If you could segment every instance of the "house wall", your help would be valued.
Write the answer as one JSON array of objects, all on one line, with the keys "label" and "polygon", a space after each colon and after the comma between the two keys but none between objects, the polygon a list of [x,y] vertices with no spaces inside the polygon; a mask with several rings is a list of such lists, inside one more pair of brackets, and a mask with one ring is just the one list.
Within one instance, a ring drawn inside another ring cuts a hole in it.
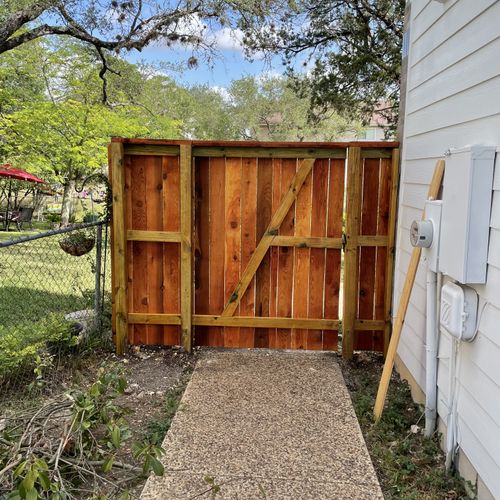
[{"label": "house wall", "polygon": [[[412,220],[420,218],[429,183],[437,160],[442,157],[448,148],[476,144],[500,145],[500,0],[447,0],[442,3],[435,0],[411,0],[408,25],[409,47],[405,106],[395,278],[394,311],[398,304],[412,250],[409,239],[409,230]],[[477,338],[474,342],[461,344],[457,372],[458,416],[458,442],[463,456],[462,463],[470,463],[480,476],[481,487],[479,493],[484,498],[500,498],[500,155],[498,152],[494,184],[488,262],[487,284],[475,287],[480,297],[479,309],[483,311],[480,319]],[[425,268],[421,262],[411,298],[398,351],[400,369],[408,373],[423,392],[425,385]],[[447,416],[449,366],[451,339],[442,331],[439,352],[438,385],[438,410],[441,421],[446,422]]]}]

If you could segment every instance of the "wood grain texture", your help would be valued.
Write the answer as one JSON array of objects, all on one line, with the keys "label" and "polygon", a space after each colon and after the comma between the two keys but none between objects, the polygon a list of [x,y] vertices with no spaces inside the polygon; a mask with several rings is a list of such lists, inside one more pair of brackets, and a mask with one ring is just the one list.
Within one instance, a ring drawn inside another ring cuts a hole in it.
[{"label": "wood grain texture", "polygon": [[[365,159],[363,163],[362,176],[362,191],[361,212],[360,235],[372,236],[377,234],[377,228],[379,197],[380,160],[376,159]],[[374,319],[375,279],[376,247],[360,247],[358,253],[359,262],[358,305],[357,319],[366,320]],[[374,332],[354,332],[354,350],[373,350]]]},{"label": "wood grain texture", "polygon": [[[392,160],[383,159],[380,166],[379,199],[377,226],[377,235],[388,235],[389,225],[390,200],[391,192],[391,168]],[[374,319],[385,320],[385,292],[387,269],[387,247],[380,247],[376,249],[375,280]],[[384,350],[384,331],[374,331],[373,350],[383,352]]]},{"label": "wood grain texture", "polygon": [[[309,236],[296,236],[276,236],[270,245],[274,246],[295,247],[304,249],[311,248],[322,249],[329,248],[342,249],[342,238],[313,237]],[[311,207],[309,204],[308,209],[308,219],[311,220]],[[325,214],[326,216],[326,209]]]},{"label": "wood grain texture", "polygon": [[[225,190],[224,194],[225,200],[225,286],[224,301],[227,305],[232,294],[240,279],[241,255],[241,192],[242,158],[226,158],[226,165]],[[239,327],[226,327],[224,330],[224,347],[238,347],[240,330]],[[238,304],[234,312],[239,315],[240,308]]]},{"label": "wood grain texture", "polygon": [[[127,230],[127,241],[145,241],[152,242],[173,243],[181,243],[181,236],[180,232],[169,231],[153,230]],[[160,210],[159,215],[161,219],[162,214]]]},{"label": "wood grain texture", "polygon": [[354,329],[357,312],[358,269],[358,243],[357,239],[359,234],[361,213],[362,181],[362,168],[361,151],[359,147],[351,147],[348,152],[346,202],[346,241],[344,261],[344,291],[342,356],[346,359],[351,359],[353,354],[354,342]]},{"label": "wood grain texture", "polygon": [[390,180],[390,195],[388,225],[388,238],[386,255],[387,259],[386,264],[385,287],[384,292],[385,296],[384,301],[384,306],[386,325],[384,331],[384,355],[387,354],[392,328],[391,322],[392,302],[394,267],[395,240],[396,234],[396,222],[399,184],[399,159],[400,153],[399,149],[394,149],[392,154]]},{"label": "wood grain texture", "polygon": [[[207,158],[195,158],[195,197],[194,201],[195,207],[195,226],[194,249],[195,253],[194,274],[195,301],[194,308],[195,314],[209,314],[210,278],[210,202],[210,160]],[[207,345],[208,339],[208,327],[198,326],[194,330],[194,341],[195,345]]]},{"label": "wood grain texture", "polygon": [[[330,173],[329,178],[327,234],[327,238],[341,238],[343,230],[343,219],[345,182],[346,162],[342,160],[330,160]],[[339,304],[341,281],[341,250],[327,249],[325,259],[325,276],[324,317],[331,319],[339,319]],[[323,344],[325,349],[332,350],[336,350],[338,341],[338,331],[323,331]]]},{"label": "wood grain texture", "polygon": [[182,235],[180,265],[181,263],[181,282],[180,286],[181,306],[181,340],[183,348],[187,352],[191,352],[192,344],[192,333],[191,328],[192,312],[193,290],[193,248],[192,244],[193,222],[193,166],[191,152],[191,145],[186,145],[182,144],[180,147],[180,229]]},{"label": "wood grain texture", "polygon": [[122,143],[126,147],[131,144],[140,145],[168,145],[172,146],[186,145],[190,145],[194,147],[232,147],[261,148],[265,149],[270,148],[285,148],[316,149],[339,149],[344,150],[349,147],[377,148],[384,149],[391,149],[399,147],[399,142],[395,141],[354,141],[332,142],[316,142],[306,141],[302,142],[290,141],[245,141],[203,140],[190,140],[135,138],[112,137],[111,142],[117,142]]},{"label": "wood grain texture", "polygon": [[[272,197],[273,165],[271,159],[257,159],[257,189],[256,212],[256,241],[260,241],[270,221],[273,212],[272,208]],[[256,285],[255,302],[255,316],[270,316],[270,302],[271,298],[270,294],[271,278],[271,255],[272,249],[269,250],[263,258],[261,264],[257,270],[255,280]],[[265,348],[269,347],[269,329],[263,328],[257,328],[255,331],[255,347],[260,348]]]},{"label": "wood grain texture", "polygon": [[[225,302],[224,290],[225,240],[225,196],[223,195],[225,191],[225,177],[226,171],[224,158],[210,158],[210,184],[209,188],[210,204],[210,218],[209,237],[210,253],[209,257],[210,263],[209,269],[210,275],[210,283],[209,310],[210,314],[219,315],[222,313]],[[211,326],[207,331],[208,339],[207,345],[215,347],[222,347],[224,344],[223,329],[218,326]]]},{"label": "wood grain texture", "polygon": [[[310,248],[295,248],[293,267],[293,301],[292,316],[295,318],[307,318],[308,314],[309,276],[310,264],[309,260],[310,256]],[[311,233],[311,211],[312,189],[312,176],[318,162],[317,160],[311,172],[306,178],[298,195],[295,205],[295,213],[294,236],[288,236],[280,235],[280,237],[286,239],[291,238],[308,237]],[[291,331],[291,349],[305,349],[306,345],[307,331],[302,329],[296,329]]]},{"label": "wood grain texture", "polygon": [[113,290],[116,320],[116,348],[117,354],[122,355],[125,351],[128,333],[127,317],[128,313],[127,294],[127,270],[126,237],[125,202],[125,174],[123,145],[119,144],[110,144],[110,159],[112,175],[113,205],[117,210],[113,217],[113,259],[114,282]]},{"label": "wood grain texture", "polygon": [[[269,316],[277,316],[278,283],[279,248],[274,247],[270,249],[270,289],[270,295],[271,299]],[[276,212],[281,200],[281,165],[282,161],[278,158],[273,160],[272,199],[272,215]],[[276,348],[277,336],[277,331],[275,328],[269,330],[269,348]]]},{"label": "wood grain texture", "polygon": [[[274,237],[283,226],[284,222],[289,215],[292,206],[300,190],[305,179],[311,170],[314,160],[312,159],[306,159],[300,161],[300,167],[296,171],[296,160],[283,160],[281,185],[284,193],[276,211],[272,216],[271,221],[266,230],[264,235],[258,243],[256,248],[243,272],[240,280],[232,292],[226,305],[223,312],[224,317],[233,315],[239,305],[241,298],[252,280]],[[287,169],[287,176],[286,180],[283,179],[284,169]],[[293,219],[293,213],[288,226],[292,227]]]},{"label": "wood grain texture", "polygon": [[[280,247],[278,255],[278,284],[277,313],[278,317],[292,317],[292,297],[293,283],[294,261],[294,249]],[[293,159],[282,159],[281,180],[282,204],[289,192],[289,187],[293,181],[297,171],[297,160]],[[294,234],[295,203],[291,203],[279,227],[279,234],[285,236]],[[278,329],[276,338],[277,348],[284,349],[291,348],[291,332],[287,329]],[[294,199],[299,194],[295,193]],[[308,176],[311,169],[309,167]]]},{"label": "wood grain texture", "polygon": [[[148,229],[155,231],[161,231],[163,228],[163,202],[162,157],[151,156],[148,160],[146,172],[146,217]],[[147,267],[148,291],[148,313],[159,313],[163,312],[163,247],[162,243],[156,242],[146,242]],[[163,328],[160,326],[147,326],[147,338],[149,344],[158,345],[163,344]]]},{"label": "wood grain texture", "polygon": [[[178,157],[162,157],[163,203],[163,231],[180,233],[180,163]],[[163,246],[163,313],[180,314],[180,244],[176,243],[165,243]],[[163,330],[164,341],[165,345],[180,345],[181,339],[181,332],[179,327],[175,326],[166,326]]]},{"label": "wood grain texture", "polygon": [[[313,184],[311,214],[311,236],[316,237],[325,237],[327,232],[328,183],[329,171],[329,160],[318,160],[314,166],[313,175]],[[313,248],[310,253],[309,294],[308,303],[309,301],[308,317],[313,318],[320,318],[324,317],[324,292],[326,261],[326,253],[325,249]],[[323,348],[323,331],[308,331],[306,345],[307,349],[314,350],[318,350]]]},{"label": "wood grain texture", "polygon": [[[181,330],[185,331],[182,343],[188,351],[192,343],[209,346],[332,349],[337,348],[346,160],[338,154],[328,157],[329,148],[317,147],[321,152],[311,158],[304,157],[308,149],[297,143],[298,155],[293,147],[288,147],[286,157],[272,157],[282,146],[257,154],[246,144],[220,143],[200,144],[196,147],[217,148],[207,156],[188,159],[192,141],[122,142],[132,148],[133,154],[125,156],[123,213],[127,255],[126,266],[128,293],[127,313],[129,317],[129,342],[172,345],[181,343]],[[345,323],[347,342],[351,330],[367,342],[356,347],[381,349],[389,318],[387,283],[387,271],[392,265],[386,247],[394,244],[391,225],[394,162],[387,158],[393,148],[363,145],[351,151],[348,192],[352,187],[352,164],[358,162],[358,199],[349,201],[347,209],[346,279],[346,300],[351,287],[361,286],[362,296]],[[360,166],[384,165],[362,183]],[[349,252],[362,254],[349,269]],[[358,231],[353,231],[352,210],[358,214]],[[374,211],[368,206],[370,198],[380,201]],[[113,303],[113,322],[116,323],[116,307]],[[227,149],[232,154],[220,156]]]},{"label": "wood grain texture", "polygon": [[[137,230],[147,230],[146,186],[146,170],[148,167],[150,157],[146,156],[133,156],[131,163],[131,174],[133,180],[131,190],[131,207],[132,229]],[[147,248],[145,242],[134,242],[132,249],[133,260],[132,291],[132,304],[133,308],[131,312],[144,313],[148,313],[148,285],[147,262]],[[147,331],[147,327],[143,325],[134,325],[133,344],[148,344]]]},{"label": "wood grain texture", "polygon": [[[132,227],[132,196],[131,198],[132,167],[131,156],[125,155],[125,217],[126,228]],[[127,285],[129,292],[127,296],[128,311],[133,311],[133,294],[132,292],[134,267],[133,262],[133,241],[127,241]],[[134,339],[134,325],[128,324],[128,343],[133,345]],[[113,254],[112,256],[112,260],[114,263]]]},{"label": "wood grain texture", "polygon": [[[257,220],[257,158],[242,158],[241,183],[241,269],[245,269],[249,262],[255,250],[257,242],[256,238]],[[251,281],[244,295],[242,296],[240,304],[240,316],[255,316],[255,276]],[[253,348],[255,344],[255,328],[241,328],[239,335],[239,347]],[[262,261],[259,267],[262,267]]]}]

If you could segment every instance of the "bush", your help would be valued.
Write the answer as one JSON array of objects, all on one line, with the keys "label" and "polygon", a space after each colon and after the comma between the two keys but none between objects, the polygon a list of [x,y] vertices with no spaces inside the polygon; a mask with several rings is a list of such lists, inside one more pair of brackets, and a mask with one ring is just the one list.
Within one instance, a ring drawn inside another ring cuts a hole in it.
[{"label": "bush", "polygon": [[40,358],[49,355],[66,351],[77,343],[78,337],[74,337],[74,323],[66,320],[62,315],[52,314],[35,323],[16,324],[15,326],[0,326],[0,381],[20,376],[31,370],[41,363]]},{"label": "bush", "polygon": [[54,223],[60,223],[62,219],[60,213],[55,213],[45,212],[44,215],[45,219],[49,222]]}]

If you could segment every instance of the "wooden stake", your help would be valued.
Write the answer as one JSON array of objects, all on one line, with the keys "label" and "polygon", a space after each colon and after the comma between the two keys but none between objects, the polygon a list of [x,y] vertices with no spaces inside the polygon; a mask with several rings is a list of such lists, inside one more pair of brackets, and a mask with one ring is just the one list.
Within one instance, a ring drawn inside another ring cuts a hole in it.
[{"label": "wooden stake", "polygon": [[127,272],[126,249],[127,243],[125,225],[125,184],[124,153],[123,144],[112,142],[110,146],[111,171],[112,175],[113,215],[113,257],[114,289],[113,289],[115,305],[116,329],[116,351],[118,355],[124,354],[126,348],[128,332],[127,313]]},{"label": "wooden stake", "polygon": [[[397,313],[394,324],[394,329],[391,337],[374,407],[374,418],[377,423],[382,414],[393,368],[396,354],[408,305],[410,300],[411,293],[415,279],[421,254],[421,248],[416,246],[413,250],[399,304]],[[439,193],[443,177],[445,164],[444,160],[439,160],[436,165],[432,180],[429,187],[427,199],[436,199]],[[426,216],[424,211],[422,219]]]},{"label": "wooden stake", "polygon": [[192,217],[192,175],[193,167],[192,163],[191,144],[180,144],[180,197],[181,219],[181,319],[182,344],[185,352],[191,352],[192,344],[191,325],[192,319],[192,295],[193,287],[192,264],[192,234],[193,230]]},{"label": "wooden stake", "polygon": [[357,147],[350,147],[348,151],[347,180],[346,236],[346,242],[344,258],[344,295],[343,316],[342,329],[343,327],[342,348],[342,355],[344,359],[351,359],[353,354],[354,338],[354,330],[357,310],[358,270],[358,239],[360,223],[361,209],[361,188],[362,167],[361,148]]}]

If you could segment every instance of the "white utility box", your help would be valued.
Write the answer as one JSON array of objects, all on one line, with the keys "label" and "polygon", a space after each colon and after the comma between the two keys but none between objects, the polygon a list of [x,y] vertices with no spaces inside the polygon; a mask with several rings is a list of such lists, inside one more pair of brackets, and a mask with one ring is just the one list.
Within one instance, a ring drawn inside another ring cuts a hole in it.
[{"label": "white utility box", "polygon": [[441,327],[451,335],[459,340],[470,341],[474,339],[476,328],[476,323],[478,300],[477,292],[473,288],[466,286],[462,286],[449,282],[442,287],[441,295],[440,322]]},{"label": "white utility box", "polygon": [[487,258],[493,178],[496,146],[474,146],[452,150],[446,161],[443,188],[443,199],[441,221],[441,233],[439,253],[439,267],[440,271],[461,283],[479,284],[486,282]]}]

